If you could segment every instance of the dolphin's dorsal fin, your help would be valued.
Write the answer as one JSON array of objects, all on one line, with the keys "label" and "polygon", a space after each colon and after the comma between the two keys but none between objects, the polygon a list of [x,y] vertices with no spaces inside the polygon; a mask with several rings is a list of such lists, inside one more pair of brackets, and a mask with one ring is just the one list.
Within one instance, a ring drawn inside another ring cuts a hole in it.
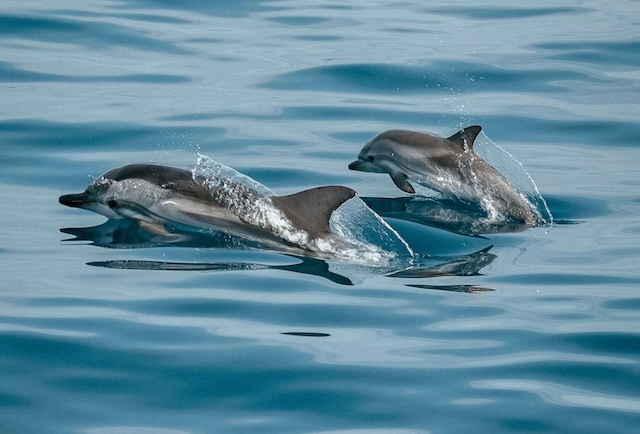
[{"label": "dolphin's dorsal fin", "polygon": [[481,131],[482,130],[481,126],[476,125],[465,128],[447,139],[455,143],[464,149],[468,149],[473,150],[473,144],[476,138]]},{"label": "dolphin's dorsal fin", "polygon": [[295,227],[306,231],[312,238],[316,238],[326,235],[330,233],[329,220],[333,211],[349,199],[355,196],[356,192],[349,188],[341,186],[326,186],[307,190],[286,196],[275,196],[271,197],[272,201],[277,208],[285,214]]}]

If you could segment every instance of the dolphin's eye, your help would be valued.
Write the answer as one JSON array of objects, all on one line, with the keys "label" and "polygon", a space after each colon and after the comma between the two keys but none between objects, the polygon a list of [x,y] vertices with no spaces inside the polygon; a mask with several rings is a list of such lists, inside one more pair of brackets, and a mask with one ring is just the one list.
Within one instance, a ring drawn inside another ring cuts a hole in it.
[{"label": "dolphin's eye", "polygon": [[369,156],[368,159],[370,161],[374,161],[374,156]]}]

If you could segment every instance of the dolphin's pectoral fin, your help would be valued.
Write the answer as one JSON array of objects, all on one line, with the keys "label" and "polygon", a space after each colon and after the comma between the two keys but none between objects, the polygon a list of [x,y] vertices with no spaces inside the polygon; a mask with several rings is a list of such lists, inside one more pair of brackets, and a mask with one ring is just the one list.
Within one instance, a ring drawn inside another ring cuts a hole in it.
[{"label": "dolphin's pectoral fin", "polygon": [[462,148],[466,150],[466,149],[473,150],[473,145],[476,138],[481,131],[482,130],[481,126],[470,126],[458,132],[447,139],[448,140],[454,142]]},{"label": "dolphin's pectoral fin", "polygon": [[131,219],[135,220],[138,219],[138,213],[135,209],[135,204],[125,201],[121,201],[113,199],[106,200],[106,205],[117,214],[122,217]]},{"label": "dolphin's pectoral fin", "polygon": [[396,172],[390,172],[390,176],[397,187],[406,192],[412,194],[416,193],[414,189],[408,181],[407,176],[404,172],[394,171]]},{"label": "dolphin's pectoral fin", "polygon": [[282,211],[295,227],[304,230],[313,238],[321,237],[330,233],[329,220],[333,211],[349,199],[355,196],[356,192],[350,188],[339,186],[327,186],[307,190],[287,196],[272,196],[272,201],[280,211]]},{"label": "dolphin's pectoral fin", "polygon": [[110,199],[105,204],[121,217],[139,221],[144,221],[154,223],[160,222],[161,219],[156,217],[148,210],[142,206],[131,201]]}]

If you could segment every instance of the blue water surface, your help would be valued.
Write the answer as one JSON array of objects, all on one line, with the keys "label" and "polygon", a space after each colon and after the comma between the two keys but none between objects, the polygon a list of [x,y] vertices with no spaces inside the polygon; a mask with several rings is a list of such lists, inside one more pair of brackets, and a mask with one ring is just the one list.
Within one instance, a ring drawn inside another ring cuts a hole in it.
[{"label": "blue water surface", "polygon": [[[391,432],[396,433],[509,432],[636,433],[640,424],[640,174],[640,4],[636,1],[485,2],[273,1],[61,1],[53,2],[6,2],[0,13],[0,200],[0,432],[13,433],[332,433]],[[555,219],[554,225],[517,232],[472,237],[391,217],[387,219],[425,260],[423,271],[391,274],[349,264],[225,246],[205,235],[180,243],[164,243],[126,223],[116,225],[95,214],[58,205],[58,195],[82,191],[93,178],[113,167],[134,162],[155,162],[193,167],[199,151],[250,176],[282,195],[321,185],[345,185],[370,198],[402,198],[388,176],[347,170],[365,142],[383,129],[406,128],[448,136],[473,123],[482,125],[486,136],[518,159],[536,182]]]}]

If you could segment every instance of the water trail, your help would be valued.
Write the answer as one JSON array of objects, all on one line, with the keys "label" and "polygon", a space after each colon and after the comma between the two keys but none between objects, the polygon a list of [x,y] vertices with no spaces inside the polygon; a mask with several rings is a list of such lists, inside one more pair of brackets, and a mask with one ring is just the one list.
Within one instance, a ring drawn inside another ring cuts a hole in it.
[{"label": "water trail", "polygon": [[549,207],[546,201],[540,192],[537,185],[522,163],[518,160],[509,152],[499,145],[491,140],[484,132],[481,132],[476,139],[474,149],[477,154],[505,176],[512,185],[527,199],[546,222],[550,229],[553,225],[553,216]]}]

